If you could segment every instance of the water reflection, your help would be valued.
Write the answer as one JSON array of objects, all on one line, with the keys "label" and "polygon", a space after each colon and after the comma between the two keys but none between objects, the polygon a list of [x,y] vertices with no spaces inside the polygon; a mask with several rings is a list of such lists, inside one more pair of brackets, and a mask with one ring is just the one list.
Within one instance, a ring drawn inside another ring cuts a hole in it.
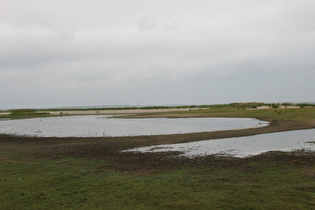
[{"label": "water reflection", "polygon": [[233,129],[237,129],[266,126],[269,122],[261,121],[256,119],[242,118],[172,118],[174,119],[166,118],[131,119],[125,119],[109,118],[109,116],[89,115],[91,116],[79,116],[57,117],[41,118],[17,120],[0,121],[0,133],[50,137],[48,136],[68,137],[72,136],[79,137],[121,136],[154,135],[170,134],[187,133]]},{"label": "water reflection", "polygon": [[252,155],[257,155],[269,151],[290,151],[303,149],[310,150],[315,150],[315,129],[311,129],[309,130],[305,130],[282,132],[268,134],[264,134],[246,137],[227,138],[223,139],[215,140],[207,140],[187,143],[163,145],[146,147],[133,149],[127,151],[140,152],[154,152],[177,151],[183,152],[183,155],[190,157],[204,155],[210,155],[215,154],[224,156],[245,157]]}]

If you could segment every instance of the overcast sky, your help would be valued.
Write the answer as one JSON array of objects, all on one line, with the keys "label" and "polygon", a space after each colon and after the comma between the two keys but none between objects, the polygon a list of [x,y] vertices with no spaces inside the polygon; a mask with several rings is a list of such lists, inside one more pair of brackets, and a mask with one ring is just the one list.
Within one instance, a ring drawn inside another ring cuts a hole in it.
[{"label": "overcast sky", "polygon": [[209,104],[252,101],[271,102],[294,102],[315,101],[315,0],[158,0],[114,0],[0,0],[0,109],[19,108],[36,108],[70,106],[113,105]]}]

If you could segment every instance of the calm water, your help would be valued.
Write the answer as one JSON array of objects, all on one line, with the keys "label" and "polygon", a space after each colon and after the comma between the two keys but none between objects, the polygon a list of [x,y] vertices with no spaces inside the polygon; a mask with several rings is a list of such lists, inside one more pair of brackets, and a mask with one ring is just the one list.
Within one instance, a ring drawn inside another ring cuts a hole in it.
[{"label": "calm water", "polygon": [[260,154],[264,152],[271,151],[290,151],[302,149],[311,150],[315,151],[315,129],[311,129],[309,130],[305,130],[282,132],[268,134],[264,134],[246,137],[227,138],[223,139],[215,140],[208,140],[192,142],[188,143],[176,144],[162,145],[138,148],[127,151],[140,152],[153,152],[174,151],[178,151],[183,152],[183,155],[190,157],[204,155],[210,155],[215,154],[225,156],[243,157]]},{"label": "calm water", "polygon": [[211,131],[233,129],[238,129],[264,126],[268,125],[268,122],[260,121],[256,119],[242,118],[172,118],[174,119],[166,118],[134,119],[125,119],[109,118],[109,116],[91,115],[89,116],[79,116],[57,117],[41,118],[17,120],[0,121],[0,133],[23,135],[39,136],[50,137],[48,136],[68,137],[72,136],[79,137],[121,136],[154,135],[167,134],[190,133],[196,132]]}]

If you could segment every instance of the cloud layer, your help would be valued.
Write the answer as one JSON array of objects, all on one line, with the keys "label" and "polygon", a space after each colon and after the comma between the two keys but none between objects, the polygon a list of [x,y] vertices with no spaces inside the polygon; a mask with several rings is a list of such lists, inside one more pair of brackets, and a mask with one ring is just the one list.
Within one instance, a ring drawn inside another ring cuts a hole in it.
[{"label": "cloud layer", "polygon": [[311,0],[296,0],[256,1],[246,0],[236,1],[228,0],[220,1],[198,0],[146,1],[142,0],[126,1],[122,0],[112,1],[94,0],[90,1],[76,0],[61,1],[19,0],[3,0],[0,10],[0,108],[49,107],[73,105],[152,104],[176,104],[225,103],[237,101],[314,101],[315,77],[315,14],[313,10],[315,2]]}]

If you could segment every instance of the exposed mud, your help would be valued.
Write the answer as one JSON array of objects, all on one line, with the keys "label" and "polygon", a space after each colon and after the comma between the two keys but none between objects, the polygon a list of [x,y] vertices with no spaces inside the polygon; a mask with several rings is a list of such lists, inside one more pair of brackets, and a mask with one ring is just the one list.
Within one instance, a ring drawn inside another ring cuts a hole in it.
[{"label": "exposed mud", "polygon": [[[302,129],[315,128],[315,121],[306,122],[288,121],[272,121],[269,126],[239,130],[234,130],[185,134],[127,137],[111,137],[83,138],[71,137],[67,138],[43,137],[26,137],[0,134],[0,151],[7,152],[13,151],[20,152],[28,156],[39,158],[56,159],[64,157],[74,157],[92,159],[102,159],[107,163],[103,167],[125,172],[146,173],[177,168],[185,166],[189,166],[208,165],[233,167],[242,165],[249,161],[258,161],[265,160],[278,162],[285,161],[294,164],[294,160],[297,164],[315,164],[315,153],[311,152],[294,152],[289,155],[272,155],[272,152],[257,156],[242,159],[226,157],[207,156],[194,158],[178,157],[179,152],[147,153],[135,153],[129,152],[125,153],[119,152],[122,150],[152,145],[179,143],[210,139],[216,139],[234,137],[247,136],[259,134]],[[8,162],[4,159],[0,159],[3,161]]]}]

